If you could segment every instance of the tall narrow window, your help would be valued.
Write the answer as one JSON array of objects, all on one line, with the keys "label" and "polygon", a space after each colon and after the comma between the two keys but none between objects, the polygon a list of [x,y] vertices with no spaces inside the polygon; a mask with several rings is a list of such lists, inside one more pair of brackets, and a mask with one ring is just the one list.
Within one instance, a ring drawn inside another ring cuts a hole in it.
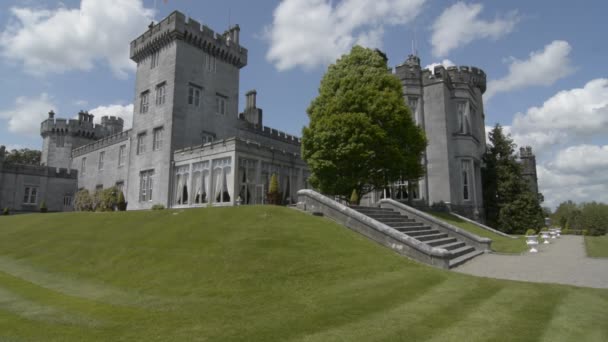
[{"label": "tall narrow window", "polygon": [[408,97],[408,104],[411,111],[412,117],[413,118],[415,123],[419,125],[421,124],[421,121],[419,117],[418,110],[418,98],[416,97]]},{"label": "tall narrow window", "polygon": [[85,175],[86,173],[86,159],[87,159],[85,156],[83,159],[82,157],[81,163],[81,167],[80,171],[81,175]]},{"label": "tall narrow window", "polygon": [[98,170],[101,171],[104,169],[104,165],[105,151],[101,151],[99,154]]},{"label": "tall narrow window", "polygon": [[462,161],[461,165],[462,171],[462,186],[463,200],[470,200],[470,162],[468,161]]},{"label": "tall narrow window", "polygon": [[148,170],[140,172],[140,188],[139,201],[141,202],[152,201],[153,179],[154,174],[154,170]]},{"label": "tall narrow window", "polygon": [[206,67],[207,71],[212,72],[216,72],[216,57],[211,55],[205,55],[207,56],[206,61]]},{"label": "tall narrow window", "polygon": [[220,95],[216,95],[216,113],[223,115],[226,113],[226,99],[225,97]]},{"label": "tall narrow window", "polygon": [[458,132],[461,133],[466,134],[470,134],[470,125],[469,110],[469,106],[468,102],[459,102],[457,105],[457,112]]},{"label": "tall narrow window", "polygon": [[143,133],[138,134],[137,139],[137,153],[138,155],[142,154],[146,152],[146,148],[145,143],[146,134],[145,132]]},{"label": "tall narrow window", "polygon": [[119,147],[118,160],[118,166],[120,167],[124,166],[126,157],[126,145],[122,145]]},{"label": "tall narrow window", "polygon": [[165,103],[166,91],[166,82],[165,84],[164,82],[156,86],[156,105],[162,105]]},{"label": "tall narrow window", "polygon": [[193,85],[189,85],[188,98],[188,104],[197,107],[199,106],[200,102],[201,88]]},{"label": "tall narrow window", "polygon": [[149,91],[147,90],[140,94],[140,113],[146,113],[148,112],[149,104]]},{"label": "tall narrow window", "polygon": [[154,51],[151,55],[151,63],[150,65],[151,69],[155,68],[159,63],[160,51]]},{"label": "tall narrow window", "polygon": [[36,187],[25,187],[24,192],[24,198],[23,203],[26,204],[36,204],[37,202],[37,198],[38,188]]},{"label": "tall narrow window", "polygon": [[154,129],[153,134],[153,151],[156,151],[161,149],[162,148],[163,134],[163,127],[159,127]]}]

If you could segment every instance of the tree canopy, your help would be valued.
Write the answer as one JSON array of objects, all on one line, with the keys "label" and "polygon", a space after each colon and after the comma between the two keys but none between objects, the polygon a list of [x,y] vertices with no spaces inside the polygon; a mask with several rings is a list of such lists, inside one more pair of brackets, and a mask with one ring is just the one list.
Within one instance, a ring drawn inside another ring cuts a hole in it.
[{"label": "tree canopy", "polygon": [[6,151],[4,162],[7,164],[18,164],[35,165],[39,165],[41,158],[41,151],[37,150],[32,150],[30,149],[25,148],[21,149],[14,149],[10,151]]},{"label": "tree canopy", "polygon": [[527,182],[522,176],[522,167],[518,161],[515,152],[517,146],[509,135],[505,135],[501,126],[498,124],[488,133],[489,143],[483,158],[484,164],[482,170],[482,182],[484,205],[487,224],[507,233],[523,233],[528,229],[538,229],[544,225],[544,212],[540,204],[541,195],[531,193]]},{"label": "tree canopy", "polygon": [[588,202],[577,204],[569,200],[561,203],[551,217],[553,224],[558,225],[565,229],[583,231],[581,230],[586,230],[589,235],[603,235],[607,233],[608,211],[608,205],[604,203]]},{"label": "tree canopy", "polygon": [[307,110],[310,120],[309,126],[303,129],[302,154],[311,171],[310,184],[325,194],[342,196],[346,198],[355,190],[357,194],[362,195],[374,188],[379,188],[400,179],[411,180],[420,178],[424,172],[421,162],[421,157],[426,145],[424,133],[412,120],[411,112],[404,102],[401,83],[390,73],[385,56],[378,51],[355,46],[350,53],[343,56],[334,64],[330,65],[320,83],[319,94],[312,102]]}]

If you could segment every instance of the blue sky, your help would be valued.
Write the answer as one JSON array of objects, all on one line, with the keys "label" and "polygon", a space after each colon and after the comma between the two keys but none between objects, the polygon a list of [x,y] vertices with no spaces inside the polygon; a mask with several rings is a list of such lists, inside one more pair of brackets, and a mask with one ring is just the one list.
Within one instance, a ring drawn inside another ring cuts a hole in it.
[{"label": "blue sky", "polygon": [[[246,90],[258,89],[258,107],[263,108],[265,124],[298,136],[308,121],[305,111],[316,92],[326,66],[356,43],[381,49],[387,53],[391,67],[401,63],[411,51],[414,37],[423,66],[438,63],[477,66],[486,71],[489,83],[485,101],[486,126],[501,122],[519,143],[532,145],[538,155],[540,185],[550,207],[568,198],[578,201],[600,200],[608,203],[608,70],[606,66],[608,46],[605,42],[607,1],[566,2],[530,1],[346,0],[223,1],[157,0],[155,16],[157,20],[176,10],[182,11],[215,30],[223,32],[231,23],[241,26],[241,42],[249,51],[248,65],[241,70],[241,109]],[[52,107],[60,117],[73,117],[81,108],[100,115],[111,114],[127,117],[132,109],[134,82],[133,66],[126,53],[130,41],[145,30],[154,12],[154,0],[10,1],[0,2],[0,129],[0,143],[12,147],[40,148],[39,122]]]}]

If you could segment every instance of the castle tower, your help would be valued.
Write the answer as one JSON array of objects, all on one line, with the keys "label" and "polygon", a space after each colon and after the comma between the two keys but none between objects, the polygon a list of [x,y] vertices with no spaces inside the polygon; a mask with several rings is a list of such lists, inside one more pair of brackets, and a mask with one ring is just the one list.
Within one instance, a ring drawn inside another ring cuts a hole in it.
[{"label": "castle tower", "polygon": [[[240,69],[247,64],[247,50],[240,45],[240,29],[237,24],[220,34],[179,12],[175,11],[159,22],[151,24],[145,32],[130,43],[130,58],[137,63],[132,144],[129,167],[129,183],[138,185],[143,174],[159,186],[154,198],[169,199],[170,164],[173,159],[173,151],[207,141],[235,136],[238,123],[238,102]],[[131,208],[147,208],[151,204],[142,202],[136,186],[128,188],[127,199]],[[159,202],[167,206],[168,202]]]},{"label": "castle tower", "polygon": [[118,118],[114,116],[103,116],[101,119],[101,126],[105,128],[109,135],[113,134],[118,133],[123,131],[124,124],[124,120],[122,118]]},{"label": "castle tower", "polygon": [[449,203],[453,210],[475,219],[483,219],[483,205],[480,168],[482,155],[485,151],[485,118],[482,96],[486,89],[486,75],[482,70],[474,67],[450,67],[436,66],[433,70],[421,69],[419,56],[409,55],[405,62],[395,68],[395,74],[403,86],[404,100],[411,110],[414,121],[424,130],[429,141],[423,160],[426,170],[425,176],[417,182],[419,187],[419,196],[413,198],[425,205],[441,202]]},{"label": "castle tower", "polygon": [[520,147],[520,160],[522,167],[522,176],[528,183],[530,191],[536,194],[538,193],[538,181],[536,169],[536,159],[534,155],[530,146]]},{"label": "castle tower", "polygon": [[93,122],[95,116],[85,111],[78,112],[78,119],[63,119],[55,118],[55,113],[51,110],[48,114],[48,119],[41,123],[41,135],[43,139],[43,144],[41,156],[41,165],[60,168],[71,168],[71,154],[73,149],[88,144],[111,134],[110,126],[107,128],[101,125],[95,125]]}]

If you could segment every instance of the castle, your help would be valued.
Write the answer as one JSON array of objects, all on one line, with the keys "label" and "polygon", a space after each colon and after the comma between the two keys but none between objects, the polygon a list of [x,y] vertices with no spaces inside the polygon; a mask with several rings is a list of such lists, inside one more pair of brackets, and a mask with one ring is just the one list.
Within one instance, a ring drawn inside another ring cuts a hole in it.
[{"label": "castle", "polygon": [[[238,113],[239,76],[241,68],[247,66],[247,49],[240,45],[238,24],[219,34],[176,10],[130,43],[130,57],[137,65],[132,129],[124,130],[122,118],[103,117],[100,124],[94,124],[92,114],[80,112],[77,119],[58,119],[52,111],[40,127],[43,140],[42,160],[37,175],[3,170],[0,156],[0,206],[27,211],[44,199],[50,211],[71,210],[72,199],[77,189],[97,190],[114,186],[124,192],[129,209],[147,209],[158,203],[171,208],[264,203],[271,175],[277,174],[283,203],[295,203],[297,190],[307,187],[308,170],[300,155],[300,139],[263,125],[262,110],[256,106],[256,91],[247,92],[244,112]],[[371,204],[383,197],[405,200],[411,199],[420,204],[447,203],[455,210],[476,219],[483,218],[483,208],[480,169],[482,155],[485,150],[485,128],[482,96],[486,87],[486,76],[481,69],[464,67],[422,69],[418,56],[410,56],[393,71],[403,84],[404,99],[411,109],[416,123],[424,129],[429,142],[423,160],[426,170],[425,176],[413,184],[403,181],[368,195],[362,200]],[[46,183],[62,185],[43,186],[40,177],[46,177]],[[37,198],[26,197],[33,188]]]}]

